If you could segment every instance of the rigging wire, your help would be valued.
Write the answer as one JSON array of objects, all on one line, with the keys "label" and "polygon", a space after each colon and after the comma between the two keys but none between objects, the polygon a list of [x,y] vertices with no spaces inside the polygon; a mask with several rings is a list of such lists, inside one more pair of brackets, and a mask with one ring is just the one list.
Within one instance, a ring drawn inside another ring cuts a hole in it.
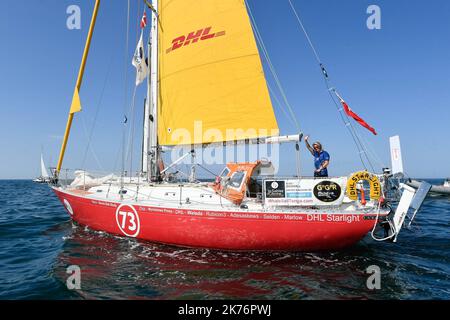
[{"label": "rigging wire", "polygon": [[249,15],[251,19],[251,23],[255,32],[256,39],[259,44],[265,58],[268,64],[271,73],[273,77],[284,102],[287,107],[292,119],[294,122],[297,130],[301,133],[300,125],[287,98],[287,97],[280,80],[274,67],[271,60],[263,40],[260,33],[249,4],[245,1],[246,6],[248,9]]},{"label": "rigging wire", "polygon": [[388,167],[385,162],[381,159],[368,142],[364,137],[364,135],[360,134],[363,146],[364,146],[371,156],[377,163],[380,167],[381,169],[384,168]]},{"label": "rigging wire", "polygon": [[356,146],[358,150],[358,155],[364,168],[367,170],[367,167],[363,158],[363,153],[367,161],[374,172],[374,169],[369,157],[366,149],[353,125],[350,120],[347,114],[344,115],[343,109],[340,104],[336,102],[335,98],[332,93],[334,89],[331,85],[330,80],[328,74],[308,33],[302,22],[302,21],[297,11],[290,0],[288,0],[290,6],[312,50],[322,72],[327,90],[340,115],[343,122],[349,131]]},{"label": "rigging wire", "polygon": [[267,86],[271,95],[280,109],[283,113],[288,121],[295,127],[296,125],[294,121],[292,119],[288,114],[287,112],[280,101],[279,100],[273,89],[271,87],[269,83],[267,83]]},{"label": "rigging wire", "polygon": [[133,147],[134,143],[135,127],[135,101],[137,89],[137,86],[134,87],[132,99],[131,109],[129,113],[131,115],[131,119],[129,128],[128,139],[126,155],[126,162],[130,161],[130,172],[129,170],[130,175],[132,174],[133,158]]},{"label": "rigging wire", "polygon": [[[255,33],[255,36],[258,44],[268,65],[270,71],[277,87],[281,95],[282,99],[288,110],[288,112],[285,110],[275,94],[269,84],[267,83],[269,90],[282,111],[290,122],[295,126],[297,131],[301,132],[300,125],[291,105],[288,99],[277,73],[271,60],[256,22],[249,4],[248,4],[246,0],[245,4],[248,10],[249,15],[251,19],[251,24]],[[296,160],[296,166],[297,176],[300,176],[300,167],[299,146],[297,143],[296,146],[297,153]],[[290,117],[288,114],[289,111]]]},{"label": "rigging wire", "polygon": [[204,166],[198,163],[196,163],[196,165],[203,169],[215,177],[217,177],[220,175],[216,173],[215,173],[212,171],[208,169]]},{"label": "rigging wire", "polygon": [[[368,160],[367,156],[367,155],[364,150],[359,141],[359,137],[356,133],[355,129],[351,122],[349,118],[345,113],[342,106],[341,107],[340,103],[335,100],[336,99],[334,95],[333,95],[331,91],[333,90],[330,85],[327,79],[324,79],[327,89],[331,99],[333,102],[345,126],[349,132],[353,140],[358,151],[358,155],[363,166],[367,171],[367,167],[364,160],[362,155],[364,154]],[[370,159],[369,161],[370,164]]]},{"label": "rigging wire", "polygon": [[[134,143],[136,124],[135,126],[136,118],[136,109],[135,111],[137,87],[136,84],[133,91],[132,101],[131,105],[128,111],[128,114],[131,115],[131,119],[129,127],[128,138],[128,142],[126,146],[126,158],[125,162],[128,163],[129,161],[130,169],[129,174],[132,175],[133,161]],[[136,29],[136,43],[138,42],[140,37],[139,34],[139,30],[141,27],[141,1],[138,0],[138,5],[136,15],[136,22],[137,20]]]},{"label": "rigging wire", "polygon": [[87,128],[84,121],[84,118],[82,118],[86,136],[87,136],[88,140],[85,152],[82,161],[81,167],[82,169],[85,165],[86,160],[88,151],[91,151],[100,169],[104,171],[103,167],[98,159],[96,154],[92,147],[91,143],[93,134],[97,121],[99,112],[102,105],[105,91],[110,75],[112,67],[113,57],[113,51],[111,51],[111,55],[107,71],[101,92],[99,100],[97,104],[94,118],[92,126],[88,135]]},{"label": "rigging wire", "polygon": [[[139,31],[141,23],[142,17],[140,16],[141,14],[141,1],[139,0],[137,0],[138,4],[136,15],[137,15],[136,20],[136,44],[139,38]],[[144,8],[145,10],[145,5]]]},{"label": "rigging wire", "polygon": [[291,1],[292,0],[288,0],[289,3],[300,25],[314,54],[319,65],[322,65],[322,63],[318,54],[313,44],[309,35],[304,26]]},{"label": "rigging wire", "polygon": [[[130,18],[130,0],[127,0],[127,27],[126,31],[125,52],[124,59],[125,61],[124,66],[125,70],[124,93],[124,103],[123,110],[124,118],[122,130],[122,153],[121,176],[120,183],[121,185],[121,189],[123,189],[124,183],[125,161],[126,126],[127,123],[126,118],[127,120],[126,114],[127,104],[128,96],[127,98],[128,86],[128,54],[129,40]],[[123,197],[122,192],[121,194],[121,200]]]},{"label": "rigging wire", "polygon": [[91,128],[91,130],[89,134],[88,131],[85,118],[82,114],[81,117],[84,132],[88,140],[82,163],[81,168],[84,168],[86,158],[88,151],[91,151],[95,161],[96,161],[97,165],[101,171],[105,172],[104,168],[101,164],[97,156],[97,155],[91,145],[92,137],[93,130],[95,126],[96,119],[94,119],[94,122]]},{"label": "rigging wire", "polygon": [[[129,161],[130,169],[129,174],[132,175],[133,159],[134,140],[135,132],[135,102],[137,87],[135,84],[134,88],[132,98],[131,106],[128,114],[131,115],[131,119],[129,129],[128,135],[128,139],[126,155],[126,159],[125,163]],[[141,19],[140,18],[140,13],[141,1],[138,0],[138,5],[136,13],[136,25],[135,42],[138,43],[139,39],[139,32]]]},{"label": "rigging wire", "polygon": [[113,168],[113,172],[119,171],[118,170],[118,163],[120,158],[121,152],[121,147],[119,147],[117,151],[115,159]]}]

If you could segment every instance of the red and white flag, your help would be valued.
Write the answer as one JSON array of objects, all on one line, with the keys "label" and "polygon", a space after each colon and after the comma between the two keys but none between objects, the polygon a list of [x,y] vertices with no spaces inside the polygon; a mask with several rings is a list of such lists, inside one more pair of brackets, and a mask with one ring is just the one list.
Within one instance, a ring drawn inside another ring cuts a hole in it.
[{"label": "red and white flag", "polygon": [[141,20],[141,29],[144,29],[147,25],[147,16],[145,10],[144,11],[143,16]]},{"label": "red and white flag", "polygon": [[377,133],[373,127],[372,127],[367,123],[360,117],[355,113],[352,110],[339,94],[335,91],[335,93],[340,100],[341,104],[342,104],[347,115],[352,118],[360,124],[360,125],[364,127],[370,131],[375,135],[377,135]]}]

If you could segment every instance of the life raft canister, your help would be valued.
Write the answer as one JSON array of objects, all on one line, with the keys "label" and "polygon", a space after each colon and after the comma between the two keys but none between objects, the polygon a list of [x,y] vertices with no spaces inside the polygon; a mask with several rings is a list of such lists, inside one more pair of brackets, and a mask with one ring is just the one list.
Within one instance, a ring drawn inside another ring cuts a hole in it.
[{"label": "life raft canister", "polygon": [[381,186],[380,182],[378,178],[375,174],[370,173],[366,171],[361,171],[355,173],[348,179],[346,192],[349,199],[356,201],[358,198],[357,188],[356,185],[358,181],[364,180],[370,182],[370,199],[375,200],[379,200],[381,196]]}]

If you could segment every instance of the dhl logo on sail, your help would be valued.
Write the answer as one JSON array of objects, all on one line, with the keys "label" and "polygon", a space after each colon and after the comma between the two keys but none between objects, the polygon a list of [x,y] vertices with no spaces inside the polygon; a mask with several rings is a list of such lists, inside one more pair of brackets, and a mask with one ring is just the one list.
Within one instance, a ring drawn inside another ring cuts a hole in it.
[{"label": "dhl logo on sail", "polygon": [[172,42],[172,47],[166,50],[166,53],[169,53],[173,51],[182,47],[186,46],[202,41],[207,40],[225,35],[225,31],[215,33],[211,33],[212,27],[208,27],[192,32],[190,32],[187,36],[185,35],[175,38]]}]

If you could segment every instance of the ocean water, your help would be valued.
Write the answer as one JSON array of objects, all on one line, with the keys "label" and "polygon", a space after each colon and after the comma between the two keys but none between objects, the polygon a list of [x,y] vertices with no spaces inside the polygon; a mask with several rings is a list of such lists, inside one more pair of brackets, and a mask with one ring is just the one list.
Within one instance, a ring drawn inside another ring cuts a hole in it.
[{"label": "ocean water", "polygon": [[[73,224],[62,206],[47,185],[41,185],[28,181],[0,181],[0,299],[253,299],[450,299],[450,197],[431,196],[427,198],[412,230],[402,230],[398,243],[379,243],[372,240],[369,235],[357,245],[339,252],[305,253],[266,253],[248,252],[242,253],[180,248],[113,236]],[[68,277],[67,268],[72,265],[78,265],[81,270],[81,290],[69,290],[66,283]],[[366,285],[369,275],[367,267],[377,265],[381,270],[380,289],[370,291]],[[429,181],[440,185],[442,180]]]}]

